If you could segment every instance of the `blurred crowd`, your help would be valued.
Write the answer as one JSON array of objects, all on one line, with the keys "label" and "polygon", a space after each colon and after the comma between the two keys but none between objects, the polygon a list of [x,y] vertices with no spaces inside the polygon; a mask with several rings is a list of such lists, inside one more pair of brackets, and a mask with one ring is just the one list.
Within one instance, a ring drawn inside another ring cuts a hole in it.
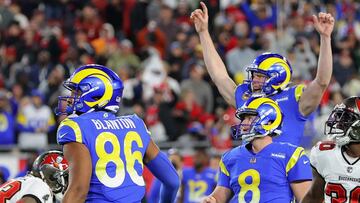
[{"label": "blurred crowd", "polygon": [[[31,148],[40,149],[56,143],[56,127],[62,118],[54,115],[53,110],[57,105],[58,96],[68,94],[61,84],[78,67],[83,64],[94,63],[105,65],[114,70],[122,78],[125,87],[120,114],[135,113],[144,119],[156,142],[177,141],[186,145],[195,141],[205,141],[219,151],[229,149],[232,145],[230,126],[237,122],[234,116],[235,109],[228,107],[207,74],[198,37],[189,18],[190,13],[200,5],[198,0],[69,0],[0,0],[0,145],[16,145],[23,149]],[[260,53],[269,51],[279,53],[287,57],[292,65],[294,83],[306,83],[314,77],[319,51],[319,37],[312,25],[312,15],[322,11],[330,12],[336,19],[336,23],[332,38],[334,61],[333,78],[318,110],[312,114],[306,126],[303,146],[310,148],[323,132],[323,124],[333,107],[346,96],[360,94],[360,4],[354,0],[318,0],[314,1],[272,0],[204,0],[209,10],[210,20],[210,30],[218,51],[226,64],[230,75],[240,84],[247,76],[244,68]]]}]

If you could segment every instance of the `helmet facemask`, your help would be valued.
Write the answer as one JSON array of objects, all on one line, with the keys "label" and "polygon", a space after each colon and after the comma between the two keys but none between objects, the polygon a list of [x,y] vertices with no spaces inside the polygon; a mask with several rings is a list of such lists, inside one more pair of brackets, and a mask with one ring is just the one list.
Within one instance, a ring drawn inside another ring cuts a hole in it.
[{"label": "helmet facemask", "polygon": [[339,146],[345,145],[351,142],[360,142],[360,116],[351,110],[347,109],[345,105],[341,104],[336,106],[325,123],[324,133],[329,136],[330,139],[335,141]]},{"label": "helmet facemask", "polygon": [[77,112],[77,108],[82,108],[81,100],[82,90],[87,88],[89,87],[80,88],[80,86],[76,84],[72,83],[68,81],[63,82],[63,86],[71,92],[71,96],[59,96],[58,99],[58,105],[55,111],[57,116],[62,115],[67,115],[74,114]]},{"label": "helmet facemask", "polygon": [[[255,125],[258,123],[259,119],[258,112],[257,114],[256,110],[250,109],[238,109],[235,114],[236,116],[240,121],[240,123],[231,127],[231,132],[234,139],[239,140],[244,140],[248,142],[249,142],[253,139],[254,139],[257,134],[257,132],[255,130]],[[254,116],[251,123],[247,124],[243,123],[243,120],[244,122],[246,116]],[[247,127],[247,130],[243,130],[244,128],[246,129]]]},{"label": "helmet facemask", "polygon": [[68,182],[68,170],[63,170],[60,165],[59,168],[57,168],[49,164],[44,164],[40,169],[40,173],[43,179],[49,186],[55,194],[60,193],[62,193],[63,194],[67,188]]}]

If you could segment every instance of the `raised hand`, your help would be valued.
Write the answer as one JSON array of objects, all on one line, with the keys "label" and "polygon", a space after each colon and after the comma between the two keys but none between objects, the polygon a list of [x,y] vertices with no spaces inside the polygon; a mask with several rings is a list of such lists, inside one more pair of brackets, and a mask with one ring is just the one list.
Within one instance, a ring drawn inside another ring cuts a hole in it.
[{"label": "raised hand", "polygon": [[315,15],[313,15],[313,20],[315,29],[316,29],[319,34],[326,37],[330,37],[333,30],[335,21],[331,14],[327,13],[320,12],[318,15],[318,17]]},{"label": "raised hand", "polygon": [[205,4],[206,3],[200,2],[202,9],[197,9],[192,12],[190,18],[193,22],[195,26],[196,31],[199,33],[208,30],[208,10]]}]

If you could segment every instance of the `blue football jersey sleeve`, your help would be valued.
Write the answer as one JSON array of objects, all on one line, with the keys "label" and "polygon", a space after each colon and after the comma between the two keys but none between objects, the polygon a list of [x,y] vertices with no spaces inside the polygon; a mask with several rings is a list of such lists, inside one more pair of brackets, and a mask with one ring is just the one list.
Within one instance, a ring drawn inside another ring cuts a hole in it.
[{"label": "blue football jersey sleeve", "polygon": [[[307,118],[307,116],[303,116],[300,112],[299,106],[299,102],[305,88],[305,85],[301,84],[297,85],[296,85],[289,88],[287,89],[289,90],[285,91],[289,96],[289,105],[291,102],[291,104],[294,108],[297,119],[302,120],[306,120]],[[294,107],[296,106],[297,108]]]},{"label": "blue football jersey sleeve", "polygon": [[248,100],[251,95],[249,89],[249,85],[247,84],[241,84],[237,86],[235,90],[235,94],[236,108],[238,108],[242,107],[244,103]]},{"label": "blue football jersey sleeve", "polygon": [[312,180],[312,173],[310,165],[310,161],[308,157],[306,156],[304,148],[300,147],[298,147],[294,150],[293,150],[292,154],[288,161],[286,166],[286,170],[289,182],[291,182],[303,180]]},{"label": "blue football jersey sleeve", "polygon": [[58,144],[63,145],[70,142],[74,142],[83,143],[83,140],[82,131],[77,121],[76,122],[74,118],[66,118],[61,122],[57,131],[57,140]]},{"label": "blue football jersey sleeve", "polygon": [[222,156],[222,157],[219,163],[218,179],[217,185],[220,186],[225,187],[231,189],[230,184],[230,174],[224,162],[226,160],[228,152]]}]

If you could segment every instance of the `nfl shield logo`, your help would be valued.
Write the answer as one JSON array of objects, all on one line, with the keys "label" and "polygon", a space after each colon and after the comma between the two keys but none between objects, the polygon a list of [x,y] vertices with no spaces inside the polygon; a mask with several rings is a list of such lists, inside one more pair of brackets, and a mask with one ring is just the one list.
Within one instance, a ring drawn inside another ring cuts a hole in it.
[{"label": "nfl shield logo", "polygon": [[353,169],[352,167],[347,167],[347,171],[348,173],[352,173]]}]

